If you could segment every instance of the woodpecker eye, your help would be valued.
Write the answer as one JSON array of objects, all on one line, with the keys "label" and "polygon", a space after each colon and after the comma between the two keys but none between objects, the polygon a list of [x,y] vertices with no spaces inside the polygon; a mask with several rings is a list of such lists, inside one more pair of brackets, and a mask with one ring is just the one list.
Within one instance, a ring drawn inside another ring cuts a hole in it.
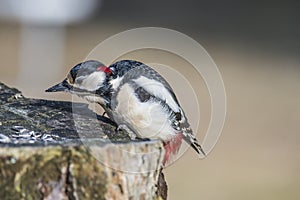
[{"label": "woodpecker eye", "polygon": [[114,67],[109,67],[110,71],[111,69],[112,74],[115,74],[116,72],[116,68]]},{"label": "woodpecker eye", "polygon": [[74,80],[71,74],[69,73],[67,77],[67,79],[70,84],[74,84]]}]

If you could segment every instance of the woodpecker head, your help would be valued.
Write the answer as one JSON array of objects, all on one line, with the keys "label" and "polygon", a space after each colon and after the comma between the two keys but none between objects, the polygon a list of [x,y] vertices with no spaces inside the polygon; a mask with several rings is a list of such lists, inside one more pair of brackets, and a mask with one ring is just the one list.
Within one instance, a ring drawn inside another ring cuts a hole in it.
[{"label": "woodpecker head", "polygon": [[93,60],[89,60],[78,64],[72,68],[66,78],[62,82],[55,85],[46,90],[46,92],[69,92],[80,96],[87,97],[100,93],[102,95],[109,89],[109,85],[107,77],[113,72],[110,69],[100,62]]}]

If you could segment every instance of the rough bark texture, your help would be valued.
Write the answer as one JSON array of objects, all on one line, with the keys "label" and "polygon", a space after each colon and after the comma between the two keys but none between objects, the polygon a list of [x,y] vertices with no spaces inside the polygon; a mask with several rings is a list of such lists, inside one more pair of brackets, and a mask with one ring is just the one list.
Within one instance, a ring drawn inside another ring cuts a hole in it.
[{"label": "rough bark texture", "polygon": [[158,141],[131,141],[125,132],[115,130],[114,124],[108,119],[97,115],[88,109],[87,105],[78,103],[51,101],[35,99],[29,99],[22,96],[20,91],[8,87],[0,83],[0,199],[133,199],[167,199],[167,186],[161,171],[161,164],[163,156],[162,144]]}]

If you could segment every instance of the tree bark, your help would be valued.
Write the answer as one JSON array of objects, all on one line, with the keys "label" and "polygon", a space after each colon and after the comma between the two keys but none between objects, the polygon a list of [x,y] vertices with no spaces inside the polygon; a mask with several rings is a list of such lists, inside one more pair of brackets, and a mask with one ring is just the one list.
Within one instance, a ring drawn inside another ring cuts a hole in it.
[{"label": "tree bark", "polygon": [[132,199],[167,199],[167,186],[161,168],[164,151],[160,141],[131,141],[126,132],[117,130],[113,122],[103,116],[99,116],[89,110],[87,104],[24,98],[20,91],[8,87],[0,82],[0,193],[1,199],[84,199]]}]

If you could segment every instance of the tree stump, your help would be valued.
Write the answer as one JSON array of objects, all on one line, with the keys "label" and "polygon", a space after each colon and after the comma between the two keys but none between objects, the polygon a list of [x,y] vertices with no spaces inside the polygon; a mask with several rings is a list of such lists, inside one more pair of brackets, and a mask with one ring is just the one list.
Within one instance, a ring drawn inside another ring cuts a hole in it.
[{"label": "tree stump", "polygon": [[131,141],[126,132],[117,131],[112,121],[89,110],[87,104],[24,98],[19,90],[8,87],[0,82],[0,193],[1,199],[72,199],[101,199],[105,200],[116,199],[128,199],[132,200],[139,199],[167,199],[167,186],[161,168],[164,151],[160,141]]}]

